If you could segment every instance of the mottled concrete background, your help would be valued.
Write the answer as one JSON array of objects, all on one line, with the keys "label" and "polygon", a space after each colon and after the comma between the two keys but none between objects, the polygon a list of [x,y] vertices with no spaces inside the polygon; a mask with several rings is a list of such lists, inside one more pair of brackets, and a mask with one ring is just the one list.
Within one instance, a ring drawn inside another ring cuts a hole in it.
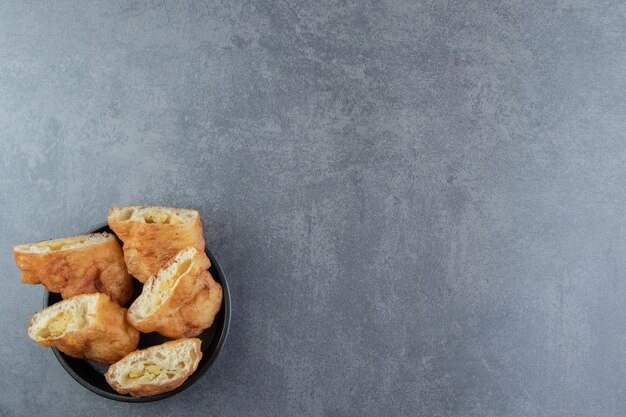
[{"label": "mottled concrete background", "polygon": [[[0,416],[258,416],[626,416],[626,4],[620,0],[383,2],[303,1],[0,1],[0,264],[3,276],[0,282]],[[233,300],[232,329],[223,354],[203,380],[184,393],[160,403],[129,405],[101,399],[71,380],[50,352],[27,339],[24,328],[42,301],[42,288],[21,286],[9,249],[12,244],[79,233],[104,220],[109,206],[132,203],[179,205],[201,209],[207,240],[229,276]]]}]

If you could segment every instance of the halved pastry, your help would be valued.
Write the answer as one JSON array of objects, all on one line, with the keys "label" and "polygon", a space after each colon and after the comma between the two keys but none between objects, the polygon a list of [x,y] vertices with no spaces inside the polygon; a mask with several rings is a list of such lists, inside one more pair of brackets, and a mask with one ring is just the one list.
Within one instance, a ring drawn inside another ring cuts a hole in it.
[{"label": "halved pastry", "polygon": [[128,323],[126,317],[126,310],[113,301],[106,294],[97,293],[79,295],[52,305],[37,313],[32,317],[27,331],[30,338],[46,347],[55,347],[69,356],[105,363],[111,363],[115,362],[136,349],[139,341],[139,332]]},{"label": "halved pastry", "polygon": [[116,391],[122,394],[129,394],[134,397],[141,397],[150,396],[173,390],[182,384],[189,376],[195,372],[202,356],[200,339],[191,338],[172,341],[133,352],[109,367],[105,377],[110,386]]},{"label": "halved pastry", "polygon": [[210,263],[205,253],[193,247],[189,247],[178,253],[157,275],[152,277],[146,282],[140,295],[129,308],[127,316],[130,323],[139,330],[146,333],[155,331],[168,338],[181,338],[197,336],[205,329],[211,326],[221,307],[222,297],[222,289],[207,270]]},{"label": "halved pastry", "polygon": [[108,218],[108,224],[124,243],[123,248],[126,263],[129,273],[143,283],[151,276],[156,274],[176,253],[185,248],[192,246],[203,252],[205,245],[199,213],[195,210],[176,208],[152,206],[127,206],[111,208]]},{"label": "halved pastry", "polygon": [[51,292],[60,292],[64,299],[80,294],[100,292],[107,294],[115,301],[122,305],[127,302],[132,293],[132,280],[126,268],[121,247],[113,234],[107,233],[92,233],[78,236],[56,239],[14,246],[13,251],[16,263],[22,274],[22,282],[28,284],[42,284]]}]

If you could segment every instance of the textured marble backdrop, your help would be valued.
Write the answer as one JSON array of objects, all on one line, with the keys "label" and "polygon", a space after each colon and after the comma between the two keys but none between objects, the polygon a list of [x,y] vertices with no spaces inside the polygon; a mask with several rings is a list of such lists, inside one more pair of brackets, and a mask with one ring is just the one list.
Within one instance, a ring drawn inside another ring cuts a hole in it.
[{"label": "textured marble backdrop", "polygon": [[[0,295],[0,416],[153,416],[157,415],[236,416],[611,416],[626,415],[626,215],[626,5],[620,1],[237,1],[0,1]],[[71,380],[50,352],[30,341],[24,332],[30,316],[42,306],[42,288],[21,286],[9,245],[82,232],[104,220],[109,206],[135,202],[196,207],[202,213],[207,241],[227,272],[233,299],[232,329],[224,351],[203,380],[184,393],[159,403],[132,406],[99,398]]]}]

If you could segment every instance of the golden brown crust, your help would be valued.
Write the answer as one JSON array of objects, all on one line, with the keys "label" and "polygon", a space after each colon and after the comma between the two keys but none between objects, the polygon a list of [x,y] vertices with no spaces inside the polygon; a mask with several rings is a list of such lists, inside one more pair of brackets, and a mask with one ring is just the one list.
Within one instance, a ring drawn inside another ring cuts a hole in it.
[{"label": "golden brown crust", "polygon": [[[59,337],[42,339],[36,336],[36,331],[33,327],[35,316],[31,319],[28,330],[29,336],[44,347],[54,347],[66,354],[75,358],[86,359],[104,363],[114,363],[137,348],[139,340],[139,332],[129,324],[126,318],[126,310],[113,301],[106,294],[97,294],[97,299],[94,311],[90,316],[91,322],[81,329],[64,334]],[[42,313],[51,308],[62,303],[70,303],[74,299],[68,299],[49,307],[38,314]],[[90,297],[93,295],[83,295],[78,297]]]},{"label": "golden brown crust", "polygon": [[205,283],[205,287],[201,289],[193,300],[185,304],[179,311],[179,325],[181,329],[180,334],[187,335],[183,337],[191,337],[199,335],[205,329],[209,328],[213,323],[216,316],[220,310],[223,296],[222,291],[222,287],[214,280],[209,271],[205,271],[200,277]]},{"label": "golden brown crust", "polygon": [[204,286],[199,290],[194,298],[185,303],[168,303],[167,307],[162,307],[153,315],[146,320],[138,321],[130,321],[138,329],[143,332],[155,331],[164,336],[175,339],[193,337],[197,336],[204,330],[210,327],[221,307],[222,297],[222,288],[206,270],[199,279],[205,282]]},{"label": "golden brown crust", "polygon": [[[190,223],[170,224],[148,223],[129,220],[121,220],[117,214],[124,207],[112,207],[108,219],[108,223],[111,228],[124,243],[123,248],[126,265],[130,274],[143,283],[151,276],[156,274],[174,256],[182,249],[192,246],[203,252],[205,245],[200,217],[196,211],[188,210],[196,214],[194,221]],[[132,207],[173,210],[181,210],[175,208],[142,206],[129,206]]]},{"label": "golden brown crust", "polygon": [[81,294],[100,292],[107,294],[115,301],[121,305],[128,301],[132,293],[132,280],[126,268],[121,247],[112,234],[105,234],[109,236],[103,241],[76,248],[37,253],[21,251],[19,247],[28,245],[21,245],[13,247],[15,261],[22,274],[22,282],[28,284],[43,284],[49,291],[60,293],[64,299]]},{"label": "golden brown crust", "polygon": [[[121,394],[129,394],[133,397],[145,397],[159,394],[170,391],[180,386],[187,380],[190,375],[194,373],[202,356],[201,347],[201,340],[194,338],[192,339],[181,339],[168,342],[145,349],[132,352],[116,363],[111,366],[105,375],[105,379],[114,390]],[[192,340],[194,344],[193,352],[194,360],[193,366],[174,380],[159,384],[151,383],[142,384],[131,387],[124,386],[118,381],[119,375],[118,376],[119,369],[126,361],[142,355],[148,355],[152,353],[163,349],[169,346],[187,342]]]},{"label": "golden brown crust", "polygon": [[[129,307],[128,320],[137,329],[145,333],[156,331],[163,336],[176,339],[197,336],[205,329],[210,327],[221,307],[222,299],[222,289],[207,270],[208,266],[208,259],[203,252],[198,252],[193,259],[193,267],[189,272],[181,277],[161,305],[153,312],[145,317],[138,313],[138,299]],[[151,277],[149,282],[144,286],[144,292],[157,278]]]}]

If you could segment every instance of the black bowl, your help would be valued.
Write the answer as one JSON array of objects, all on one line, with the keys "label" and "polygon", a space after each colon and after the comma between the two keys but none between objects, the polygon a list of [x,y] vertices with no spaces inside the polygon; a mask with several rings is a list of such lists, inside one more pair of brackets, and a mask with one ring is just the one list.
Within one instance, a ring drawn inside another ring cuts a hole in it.
[{"label": "black bowl", "polygon": [[[134,398],[128,395],[119,394],[110,387],[104,377],[104,373],[108,370],[108,365],[75,358],[66,355],[55,348],[52,349],[58,360],[66,371],[78,382],[86,388],[99,395],[109,399],[126,402],[147,402],[165,399],[182,391],[194,384],[204,375],[216,358],[226,340],[230,319],[230,294],[224,274],[216,260],[208,249],[205,250],[212,264],[209,270],[215,280],[222,286],[223,294],[222,308],[217,315],[212,326],[201,333],[198,338],[202,340],[201,348],[203,355],[196,371],[179,387],[171,391],[148,397]],[[141,333],[138,350],[171,340],[156,333],[145,334]],[[63,300],[59,294],[50,292],[46,290],[44,296],[44,308]],[[141,292],[142,284],[133,278],[134,286],[134,292],[126,307],[130,305]],[[94,229],[89,233],[104,232],[114,233],[106,224]]]}]

